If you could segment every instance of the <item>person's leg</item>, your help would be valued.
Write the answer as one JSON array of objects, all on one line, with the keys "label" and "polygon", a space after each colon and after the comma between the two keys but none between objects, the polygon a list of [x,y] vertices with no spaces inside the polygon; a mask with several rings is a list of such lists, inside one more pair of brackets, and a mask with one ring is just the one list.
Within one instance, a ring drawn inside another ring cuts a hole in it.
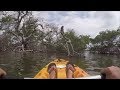
[{"label": "person's leg", "polygon": [[57,68],[55,64],[56,63],[51,63],[48,67],[49,78],[52,79],[56,79],[57,77]]},{"label": "person's leg", "polygon": [[6,72],[2,69],[0,67],[0,78],[2,78],[6,76]]},{"label": "person's leg", "polygon": [[74,75],[75,70],[74,65],[70,63],[69,62],[66,66],[66,74],[67,78],[74,78],[73,73]]}]

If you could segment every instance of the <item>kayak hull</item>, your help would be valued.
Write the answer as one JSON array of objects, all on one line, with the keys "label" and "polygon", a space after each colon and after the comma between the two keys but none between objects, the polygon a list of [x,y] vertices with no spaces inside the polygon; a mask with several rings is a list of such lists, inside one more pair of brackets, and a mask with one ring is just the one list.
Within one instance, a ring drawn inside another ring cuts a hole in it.
[{"label": "kayak hull", "polygon": [[[51,63],[55,63],[57,68],[57,78],[60,79],[66,79],[66,65],[69,61],[62,59],[57,59],[53,61],[48,64],[36,74],[34,78],[39,79],[49,79],[49,73],[47,71],[48,65]],[[87,74],[84,70],[80,68],[76,65],[74,65],[74,66],[76,70],[74,73],[74,78],[77,78],[89,76],[89,74]]]}]

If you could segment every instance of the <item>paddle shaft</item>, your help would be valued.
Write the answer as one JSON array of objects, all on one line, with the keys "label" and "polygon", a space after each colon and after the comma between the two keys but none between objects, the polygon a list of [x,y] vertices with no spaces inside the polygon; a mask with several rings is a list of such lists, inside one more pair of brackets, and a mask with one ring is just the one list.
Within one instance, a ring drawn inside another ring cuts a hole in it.
[{"label": "paddle shaft", "polygon": [[76,79],[106,79],[106,75],[105,74],[101,74],[101,75],[89,76],[85,77],[75,78]]},{"label": "paddle shaft", "polygon": [[[97,75],[93,76],[90,76],[77,78],[65,78],[68,79],[105,79],[105,77],[101,75]],[[36,79],[34,78],[23,78],[26,79]]]},{"label": "paddle shaft", "polygon": [[102,76],[100,75],[96,75],[94,76],[90,76],[78,78],[73,78],[76,79],[102,79]]}]

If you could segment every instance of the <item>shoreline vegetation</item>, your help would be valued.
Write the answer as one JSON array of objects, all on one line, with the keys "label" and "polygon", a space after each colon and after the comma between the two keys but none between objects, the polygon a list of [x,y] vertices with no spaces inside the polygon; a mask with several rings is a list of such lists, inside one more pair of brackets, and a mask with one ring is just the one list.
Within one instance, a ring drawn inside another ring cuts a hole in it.
[{"label": "shoreline vegetation", "polygon": [[57,26],[56,24],[44,22],[44,18],[42,21],[42,19],[40,20],[34,16],[33,17],[32,11],[0,11],[0,52],[5,52],[9,51],[18,52],[29,52],[38,53],[36,52],[45,53],[63,53],[67,55],[68,56],[83,56],[82,52],[86,50],[88,50],[93,53],[108,54],[112,54],[119,55],[120,53],[120,28],[119,28],[116,30],[107,30],[99,32],[99,33],[95,38],[91,38],[90,35],[77,35],[74,29],[70,29],[64,30],[64,26]]}]

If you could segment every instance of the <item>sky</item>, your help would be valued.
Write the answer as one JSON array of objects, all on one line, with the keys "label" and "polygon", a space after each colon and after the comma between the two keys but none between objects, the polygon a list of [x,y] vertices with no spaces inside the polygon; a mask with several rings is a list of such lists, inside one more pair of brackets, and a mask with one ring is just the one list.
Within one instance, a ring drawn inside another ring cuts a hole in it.
[{"label": "sky", "polygon": [[65,29],[66,30],[70,28],[70,29],[74,29],[74,31],[75,31],[77,35],[89,35],[93,38],[97,35],[98,35],[100,31],[105,31],[106,29],[113,30],[118,28],[120,24],[120,11],[35,11],[34,10],[33,15],[36,17],[40,20],[42,17],[46,22],[51,23],[53,23],[59,26],[60,28],[63,25]]}]

